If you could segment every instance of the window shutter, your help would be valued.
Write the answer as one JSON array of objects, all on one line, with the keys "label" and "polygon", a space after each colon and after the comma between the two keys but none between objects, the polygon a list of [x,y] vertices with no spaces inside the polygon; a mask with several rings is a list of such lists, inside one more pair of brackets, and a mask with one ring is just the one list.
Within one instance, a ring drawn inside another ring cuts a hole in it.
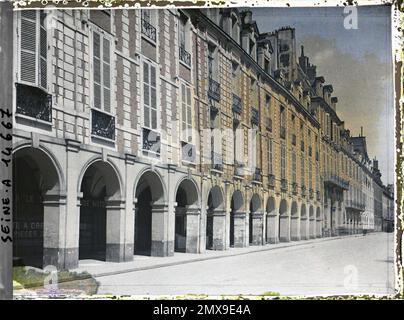
[{"label": "window shutter", "polygon": [[36,11],[32,10],[27,11],[21,11],[21,26],[20,39],[21,43],[20,52],[20,79],[30,83],[36,86],[37,68],[36,54],[37,50],[37,44]]},{"label": "window shutter", "polygon": [[100,53],[101,55],[100,48],[100,36],[97,32],[93,32],[93,74],[94,94],[93,92],[94,98],[94,107],[100,109],[101,109],[101,68]]},{"label": "window shutter", "polygon": [[110,112],[111,106],[111,84],[110,57],[110,42],[107,38],[103,38],[103,94],[104,110],[108,112]]},{"label": "window shutter", "polygon": [[47,89],[47,33],[45,23],[46,14],[42,10],[40,13],[40,43],[39,56],[40,76],[39,83],[42,88]]}]

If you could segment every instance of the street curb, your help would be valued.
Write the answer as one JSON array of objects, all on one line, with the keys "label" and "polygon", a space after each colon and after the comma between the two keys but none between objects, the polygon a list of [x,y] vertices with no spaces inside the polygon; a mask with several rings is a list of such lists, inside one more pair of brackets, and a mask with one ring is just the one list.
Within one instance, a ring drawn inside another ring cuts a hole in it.
[{"label": "street curb", "polygon": [[[266,248],[263,246],[258,249],[246,252],[235,253],[231,254],[225,254],[216,256],[208,257],[200,257],[193,259],[183,261],[179,261],[163,263],[158,264],[149,266],[141,267],[137,267],[123,270],[113,271],[97,274],[92,274],[91,272],[87,271],[89,273],[95,278],[99,278],[107,276],[116,275],[126,273],[148,270],[172,266],[187,264],[191,263],[204,261],[237,256],[245,255],[253,253],[275,250],[286,248],[295,247],[304,245],[316,243],[315,239],[308,240],[301,240],[298,242],[290,242],[294,244],[268,248]],[[324,241],[332,241],[350,237],[352,238],[359,237],[363,237],[363,234],[357,234],[353,235],[348,235],[342,236],[330,237],[318,238]]]}]

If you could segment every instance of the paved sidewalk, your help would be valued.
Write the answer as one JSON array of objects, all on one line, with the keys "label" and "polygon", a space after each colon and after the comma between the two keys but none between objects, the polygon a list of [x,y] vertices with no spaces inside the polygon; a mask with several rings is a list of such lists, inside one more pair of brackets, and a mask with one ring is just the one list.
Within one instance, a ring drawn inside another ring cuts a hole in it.
[{"label": "paved sidewalk", "polygon": [[[175,252],[174,256],[168,257],[155,257],[135,255],[133,261],[117,263],[111,262],[107,262],[96,260],[79,260],[79,267],[70,271],[81,272],[86,271],[96,277],[100,277],[124,273],[158,268],[183,264],[214,259],[243,255],[263,251],[292,248],[298,246],[309,246],[318,243],[328,241],[333,241],[344,238],[351,237],[363,237],[363,234],[354,234],[356,235],[329,237],[316,239],[295,241],[275,244],[268,244],[261,246],[252,246],[245,248],[230,248],[229,250],[221,251],[208,250],[204,253],[200,254],[181,253]],[[371,237],[376,234],[372,233],[365,236],[367,237]]]}]

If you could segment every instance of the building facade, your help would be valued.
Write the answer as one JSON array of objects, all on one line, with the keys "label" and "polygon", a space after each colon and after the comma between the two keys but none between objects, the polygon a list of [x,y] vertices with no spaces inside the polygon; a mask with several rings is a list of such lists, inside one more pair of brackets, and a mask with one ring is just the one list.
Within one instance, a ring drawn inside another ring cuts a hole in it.
[{"label": "building facade", "polygon": [[14,76],[14,164],[15,198],[14,249],[15,263],[41,266],[54,265],[62,269],[76,268],[80,259],[99,259],[118,262],[133,260],[133,255],[172,256],[174,252],[203,253],[207,250],[218,250],[360,232],[362,228],[373,229],[373,182],[367,180],[367,168],[355,146],[355,140],[337,114],[337,98],[332,96],[333,89],[310,63],[302,48],[298,59],[294,28],[286,27],[270,33],[260,33],[250,11],[233,9],[168,9],[160,10],[79,10],[21,11],[14,14],[15,71]]}]

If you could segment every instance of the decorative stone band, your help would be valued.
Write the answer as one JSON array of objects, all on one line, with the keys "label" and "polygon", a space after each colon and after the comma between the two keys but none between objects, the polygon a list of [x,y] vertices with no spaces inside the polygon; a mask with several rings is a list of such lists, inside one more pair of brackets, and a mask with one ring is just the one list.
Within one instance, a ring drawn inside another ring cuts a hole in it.
[{"label": "decorative stone band", "polygon": [[237,212],[232,213],[233,217],[236,219],[245,219],[246,217],[246,212],[237,211]]},{"label": "decorative stone band", "polygon": [[43,195],[43,205],[46,206],[58,206],[66,204],[66,194],[54,193],[45,193],[47,194]]}]

